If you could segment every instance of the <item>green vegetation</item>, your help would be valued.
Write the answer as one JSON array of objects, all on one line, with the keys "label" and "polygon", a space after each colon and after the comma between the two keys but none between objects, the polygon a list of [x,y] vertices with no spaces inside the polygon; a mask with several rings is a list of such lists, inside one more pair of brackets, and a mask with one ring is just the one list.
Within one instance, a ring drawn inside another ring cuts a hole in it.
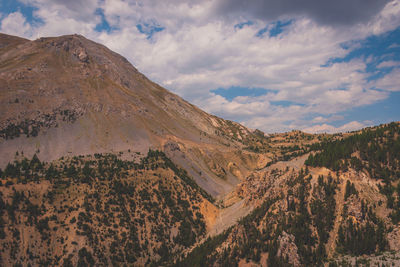
[{"label": "green vegetation", "polygon": [[58,127],[58,121],[62,121],[72,123],[76,121],[80,114],[73,110],[64,110],[56,109],[50,114],[41,114],[35,119],[26,119],[17,123],[9,122],[7,126],[0,130],[0,138],[7,139],[5,140],[21,137],[19,136],[24,135],[27,137],[36,137],[42,127],[43,128]]},{"label": "green vegetation", "polygon": [[335,196],[337,184],[329,174],[325,182],[324,176],[318,176],[318,184],[314,188],[314,192],[315,198],[311,201],[310,206],[314,224],[317,230],[319,241],[317,249],[316,248],[317,259],[326,259],[326,253],[324,247],[329,238],[329,234],[333,227],[335,216],[336,205]]},{"label": "green vegetation", "polygon": [[[376,214],[370,206],[363,200],[361,200],[361,216],[353,217],[355,216],[349,217],[346,206],[342,215],[344,220],[344,221],[339,227],[337,241],[337,252],[344,254],[356,255],[371,254],[384,251],[388,246],[386,235],[387,231],[384,223],[382,219],[378,218]],[[348,182],[346,186],[346,195],[355,188]]]},{"label": "green vegetation", "polygon": [[[40,238],[35,240],[33,235],[25,241],[49,249],[47,256],[35,254],[36,250],[30,247],[29,252],[32,256],[25,262],[35,265],[45,262],[49,265],[60,265],[63,258],[63,266],[77,265],[81,266],[110,265],[117,266],[126,263],[133,264],[140,260],[156,266],[169,264],[183,249],[191,246],[205,235],[206,227],[204,218],[200,211],[199,204],[206,199],[213,201],[212,197],[199,187],[188,175],[185,171],[179,168],[161,152],[150,150],[147,156],[142,158],[139,163],[122,160],[112,154],[96,154],[92,156],[80,156],[65,158],[49,163],[42,163],[35,154],[31,159],[23,158],[7,165],[2,175],[3,178],[16,183],[6,183],[5,189],[13,191],[10,198],[0,198],[0,244],[12,250],[13,259],[17,259],[20,252],[20,227],[34,226],[34,231]],[[77,247],[77,261],[74,265],[73,254],[54,255],[54,241],[63,244],[68,242]],[[81,243],[66,241],[71,231],[87,240],[86,247],[80,247]],[[51,184],[46,191],[34,191],[42,184]],[[12,247],[5,239],[13,235]],[[176,233],[172,234],[172,229],[176,229]]]},{"label": "green vegetation", "polygon": [[[399,162],[400,158],[400,126],[396,123],[380,126],[376,128],[362,130],[360,133],[356,133],[342,139],[318,143],[312,146],[311,149],[319,151],[315,155],[311,154],[305,163],[309,166],[320,167],[326,167],[336,171],[342,170],[345,171],[350,166],[357,170],[364,169],[370,173],[372,177],[385,180],[396,179],[400,177],[400,166]],[[358,157],[355,153],[359,153]]]},{"label": "green vegetation", "polygon": [[[142,264],[148,266],[236,266],[242,261],[271,266],[291,266],[295,261],[304,266],[319,266],[327,262],[326,247],[334,226],[337,209],[335,197],[340,179],[334,179],[331,175],[318,177],[315,183],[307,168],[298,172],[286,170],[288,180],[282,185],[287,191],[275,192],[266,187],[260,193],[263,203],[225,232],[203,242],[184,257],[180,255],[206,236],[206,224],[200,209],[201,203],[206,200],[214,202],[213,198],[195,183],[186,171],[179,168],[162,152],[150,150],[139,162],[123,160],[113,154],[96,154],[92,156],[77,156],[48,163],[41,162],[37,156],[27,159],[20,155],[0,173],[5,182],[1,185],[7,194],[0,194],[0,242],[16,264],[20,255],[28,255],[24,263],[48,265],[81,266],[114,265],[113,266]],[[394,224],[400,222],[399,147],[400,137],[398,124],[389,124],[349,135],[348,137],[337,136],[310,147],[290,146],[280,155],[290,157],[311,149],[317,151],[307,159],[307,166],[324,166],[340,173],[352,168],[358,171],[363,171],[380,180],[378,184],[381,193],[388,197],[387,205],[391,210],[390,218]],[[361,198],[364,194],[360,187],[347,180],[344,195],[345,203],[336,241],[336,253],[356,256],[382,252],[388,248],[387,234],[390,229],[374,212],[375,206]],[[19,249],[23,232],[21,227],[30,227],[36,236],[27,239],[49,249],[49,253],[39,256],[31,244],[28,248],[29,253]],[[75,253],[67,254],[66,250],[56,256],[51,256],[53,244],[75,246]],[[279,171],[271,170],[271,180],[283,174]],[[289,253],[281,248],[295,248],[296,253]],[[78,236],[73,240],[67,240],[67,236]],[[31,189],[42,185],[47,189]]]},{"label": "green vegetation", "polygon": [[[298,175],[293,177],[289,182],[292,189],[285,200],[279,197],[266,200],[249,214],[240,220],[238,225],[218,236],[208,240],[196,248],[176,266],[211,266],[214,262],[224,266],[237,266],[241,259],[258,264],[261,264],[261,253],[268,253],[267,266],[291,266],[288,255],[277,255],[281,245],[282,236],[292,236],[292,245],[297,247],[300,263],[305,266],[320,265],[326,258],[325,245],[329,237],[328,235],[333,226],[336,203],[334,197],[336,192],[337,184],[333,178],[320,176],[318,182],[313,189],[310,199],[311,188],[310,177],[305,171],[301,171]],[[272,212],[283,202],[287,203],[287,212],[282,211]],[[227,241],[231,242],[228,247],[224,246],[223,250],[215,251],[218,246]],[[317,229],[316,233],[312,233],[312,229]],[[311,213],[307,210],[309,205]]]},{"label": "green vegetation", "polygon": [[383,251],[387,248],[387,241],[384,234],[385,232],[385,228],[383,222],[379,221],[376,226],[372,223],[368,221],[364,224],[355,223],[349,218],[344,224],[340,225],[338,233],[337,247],[337,251],[341,253],[355,255],[371,254],[376,252]]},{"label": "green vegetation", "polygon": [[[239,222],[239,226],[244,232],[244,236],[237,236],[232,232],[232,228],[230,228],[219,235],[212,238],[209,238],[203,243],[197,247],[182,260],[177,263],[176,266],[210,266],[216,262],[224,266],[237,266],[239,258],[244,258],[258,262],[260,261],[260,253],[268,251],[273,242],[270,242],[271,234],[270,230],[261,232],[255,227],[259,224],[273,204],[278,200],[276,198],[271,200],[266,200],[261,206],[257,208]],[[217,253],[215,249],[230,237],[236,242],[220,253]]]},{"label": "green vegetation", "polygon": [[200,245],[194,248],[191,253],[190,253],[183,259],[172,265],[174,266],[179,267],[184,267],[189,266],[198,267],[207,266],[216,260],[212,255],[215,251],[215,250],[220,244],[226,240],[231,231],[231,228],[227,229],[223,233],[213,237],[210,237],[204,242]]},{"label": "green vegetation", "polygon": [[[369,173],[371,177],[382,181],[383,185],[378,184],[381,193],[387,197],[387,207],[393,210],[390,216],[394,224],[400,223],[400,188],[398,184],[400,176],[400,125],[394,122],[387,125],[383,125],[375,128],[368,128],[344,138],[333,141],[328,141],[313,145],[311,149],[320,151],[310,155],[306,162],[308,166],[320,167],[324,166],[335,171],[347,171],[350,166],[357,171],[365,171]],[[353,184],[348,181],[346,185],[345,200],[352,195],[357,195],[358,193]]]}]

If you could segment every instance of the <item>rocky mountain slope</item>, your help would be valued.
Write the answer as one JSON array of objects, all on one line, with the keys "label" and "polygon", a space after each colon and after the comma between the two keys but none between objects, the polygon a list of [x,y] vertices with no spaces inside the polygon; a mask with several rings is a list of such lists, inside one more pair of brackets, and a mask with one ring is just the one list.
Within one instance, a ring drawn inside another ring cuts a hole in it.
[{"label": "rocky mountain slope", "polygon": [[117,265],[124,263],[140,265],[150,264],[161,265],[206,234],[208,223],[204,216],[213,209],[212,198],[191,179],[184,170],[180,169],[161,152],[150,151],[147,156],[142,158],[139,163],[123,160],[112,154],[97,154],[93,156],[64,158],[50,164],[44,164],[35,156],[31,161],[24,158],[5,170],[5,179],[1,192],[0,207],[2,219],[0,227],[0,235],[2,247],[1,259],[3,264],[10,265],[16,263],[49,265],[54,266],[62,264]]},{"label": "rocky mountain slope", "polygon": [[258,130],[253,131],[239,124],[208,114],[149,80],[135,69],[127,60],[103,46],[78,35],[44,38],[32,41],[0,33],[0,266],[11,266],[248,266],[345,266],[360,264],[398,264],[397,252],[400,247],[399,169],[400,165],[400,123],[393,123],[350,133],[312,135],[297,131],[267,135]]},{"label": "rocky mountain slope", "polygon": [[223,266],[227,265],[242,266],[350,266],[374,263],[378,265],[398,266],[399,236],[398,202],[399,200],[398,187],[400,175],[399,169],[400,157],[400,123],[392,123],[352,133],[333,137],[329,140],[313,145],[310,153],[287,162],[278,162],[249,176],[238,186],[236,191],[239,196],[249,202],[253,202],[256,208],[238,223],[219,235],[209,239],[196,248],[177,264],[180,266]]},{"label": "rocky mountain slope", "polygon": [[[239,124],[221,119],[204,112],[149,80],[135,69],[126,59],[103,46],[78,35],[74,35],[40,39],[31,41],[11,36],[0,34],[0,167],[4,167],[13,158],[16,151],[23,151],[29,159],[36,153],[41,160],[52,161],[66,155],[70,156],[125,151],[129,149],[136,152],[146,153],[149,148],[163,150],[189,171],[195,180],[215,196],[230,191],[248,172],[257,166],[258,162],[251,153],[241,153],[243,146],[256,147],[264,138],[263,134],[255,134]],[[225,153],[239,151],[236,157]],[[182,154],[187,155],[189,159],[182,158]],[[228,160],[233,156],[236,162]],[[260,159],[262,164],[268,159]]]}]

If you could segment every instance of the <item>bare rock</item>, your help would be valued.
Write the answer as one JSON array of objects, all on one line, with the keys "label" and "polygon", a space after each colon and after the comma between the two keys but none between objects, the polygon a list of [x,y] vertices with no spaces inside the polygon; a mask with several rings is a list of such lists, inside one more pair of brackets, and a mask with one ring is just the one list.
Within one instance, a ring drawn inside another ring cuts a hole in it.
[{"label": "bare rock", "polygon": [[400,246],[400,226],[398,225],[396,225],[392,232],[391,231],[388,235],[388,240],[389,246],[391,250],[398,250],[398,249]]},{"label": "bare rock", "polygon": [[278,238],[279,244],[279,248],[277,254],[277,256],[281,256],[284,258],[288,258],[290,265],[295,266],[300,266],[300,261],[299,256],[297,252],[297,247],[294,242],[295,238],[292,234],[288,234],[284,230],[281,235]]},{"label": "bare rock", "polygon": [[86,49],[80,48],[77,53],[78,59],[82,62],[83,62],[87,63],[89,59],[89,58],[86,51],[84,50]]}]

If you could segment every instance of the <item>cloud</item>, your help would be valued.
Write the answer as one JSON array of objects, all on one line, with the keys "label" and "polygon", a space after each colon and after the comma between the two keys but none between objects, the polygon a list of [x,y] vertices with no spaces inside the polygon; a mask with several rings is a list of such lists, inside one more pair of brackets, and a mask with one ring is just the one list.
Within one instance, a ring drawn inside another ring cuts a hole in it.
[{"label": "cloud", "polygon": [[400,15],[399,17],[400,10],[400,1],[396,0],[392,0],[384,6],[381,12],[377,14],[374,18],[363,26],[361,31],[366,31],[373,34],[380,34],[384,32],[392,30],[398,27],[400,23]]},{"label": "cloud", "polygon": [[335,115],[327,117],[318,116],[314,118],[313,118],[311,122],[314,123],[319,123],[330,122],[334,121],[343,120],[344,118],[344,116],[340,115]]},{"label": "cloud", "polygon": [[347,123],[339,127],[335,127],[331,125],[327,124],[314,125],[314,126],[302,129],[302,131],[309,133],[332,133],[345,132],[358,130],[365,127],[370,126],[369,124],[363,123],[357,121],[353,121],[348,123]]},{"label": "cloud", "polygon": [[28,36],[32,34],[32,30],[31,25],[27,22],[25,17],[19,12],[15,12],[7,15],[1,22],[0,27],[0,31],[8,34],[22,36]]},{"label": "cloud", "polygon": [[400,91],[400,81],[399,83],[400,77],[400,69],[398,68],[397,68],[393,70],[388,74],[382,78],[375,81],[374,83],[375,87],[381,89],[389,91],[398,92]]},{"label": "cloud", "polygon": [[276,20],[284,16],[306,16],[311,18],[320,24],[333,26],[342,25],[352,25],[369,21],[374,16],[378,14],[385,6],[389,1],[385,0],[381,1],[371,0],[342,0],[332,1],[310,0],[301,1],[283,0],[254,0],[250,1],[234,0],[222,0],[217,3],[216,12],[221,15],[227,14],[236,16],[241,15],[241,16],[255,18],[268,21]]},{"label": "cloud", "polygon": [[385,68],[398,67],[400,66],[400,62],[398,61],[394,61],[390,60],[388,61],[384,61],[380,63],[375,67],[378,68]]},{"label": "cloud", "polygon": [[[28,25],[20,13],[3,19],[1,26],[2,31],[30,38],[78,33],[103,44],[126,57],[136,67],[151,79],[211,113],[243,123],[247,126],[269,132],[304,128],[331,123],[338,112],[345,112],[355,107],[371,104],[390,96],[390,92],[398,90],[397,69],[375,80],[369,81],[368,60],[376,60],[374,56],[353,58],[336,62],[329,62],[333,58],[343,58],[352,51],[362,47],[362,40],[372,34],[381,34],[400,26],[400,1],[323,1],[311,0],[301,1],[301,5],[289,0],[275,1],[253,0],[241,8],[242,1],[212,0],[204,1],[197,0],[193,1],[173,0],[169,1],[151,0],[142,1],[104,0],[77,1],[20,0],[35,7],[34,15],[44,22],[39,25]],[[236,97],[230,100],[211,92],[218,88],[229,88],[234,87],[267,89],[265,95]],[[262,29],[268,31],[281,24],[287,25],[273,34],[258,34]],[[99,32],[95,29],[105,19],[111,30]],[[158,31],[153,28],[158,27],[164,30]],[[392,63],[382,63],[381,67]]]},{"label": "cloud", "polygon": [[388,48],[394,49],[395,48],[400,48],[400,44],[391,44]]},{"label": "cloud", "polygon": [[43,18],[47,18],[46,13],[40,12],[44,10],[50,13],[50,12],[54,12],[63,17],[73,18],[80,21],[87,22],[93,19],[93,15],[98,5],[99,0],[87,0],[83,1],[79,0],[70,0],[66,1],[62,0],[17,0],[27,5],[38,7],[39,11],[35,14]]}]

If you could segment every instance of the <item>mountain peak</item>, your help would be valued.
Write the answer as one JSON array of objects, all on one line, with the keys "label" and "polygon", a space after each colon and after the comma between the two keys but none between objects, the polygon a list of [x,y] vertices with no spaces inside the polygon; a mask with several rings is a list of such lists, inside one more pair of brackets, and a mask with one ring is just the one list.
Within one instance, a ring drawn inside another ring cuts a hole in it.
[{"label": "mountain peak", "polygon": [[[89,59],[86,48],[85,47],[90,41],[81,35],[75,34],[73,35],[66,35],[58,37],[54,37],[40,38],[34,41],[36,42],[44,44],[49,47],[53,46],[56,49],[61,49],[67,52],[71,51],[74,56],[75,56],[82,62],[88,63]],[[100,44],[95,44],[98,45]]]},{"label": "mountain peak", "polygon": [[[145,153],[151,148],[174,151],[182,144],[199,156],[208,158],[207,153],[199,151],[233,148],[239,149],[249,140],[259,140],[244,126],[215,117],[203,111],[148,79],[123,57],[102,45],[78,35],[64,35],[66,36],[40,38],[34,41],[5,36],[0,41],[9,44],[6,50],[0,54],[0,86],[5,89],[0,98],[0,168],[13,160],[16,151],[24,151],[26,156],[31,157],[36,153],[41,160],[50,161],[66,155],[79,155],[128,150]],[[208,160],[204,166],[196,166],[200,183],[214,195],[225,192],[238,182],[238,178],[227,171],[216,163],[212,163]],[[214,170],[207,177],[200,178],[200,169],[207,165]],[[218,177],[224,177],[226,181],[213,181]]]},{"label": "mountain peak", "polygon": [[[284,266],[337,265],[346,259],[357,264],[358,256],[367,254],[373,265],[382,265],[385,257],[394,266],[398,261],[400,238],[400,195],[399,178],[400,124],[392,123],[345,134],[307,134],[300,131],[266,135],[261,130],[251,130],[237,123],[210,115],[146,78],[123,57],[103,46],[78,35],[41,38],[34,41],[0,34],[0,242],[1,246],[0,265],[11,266],[16,265],[111,266],[127,264],[138,266],[210,266],[221,265]],[[397,251],[394,255],[370,256],[388,250]]]}]

